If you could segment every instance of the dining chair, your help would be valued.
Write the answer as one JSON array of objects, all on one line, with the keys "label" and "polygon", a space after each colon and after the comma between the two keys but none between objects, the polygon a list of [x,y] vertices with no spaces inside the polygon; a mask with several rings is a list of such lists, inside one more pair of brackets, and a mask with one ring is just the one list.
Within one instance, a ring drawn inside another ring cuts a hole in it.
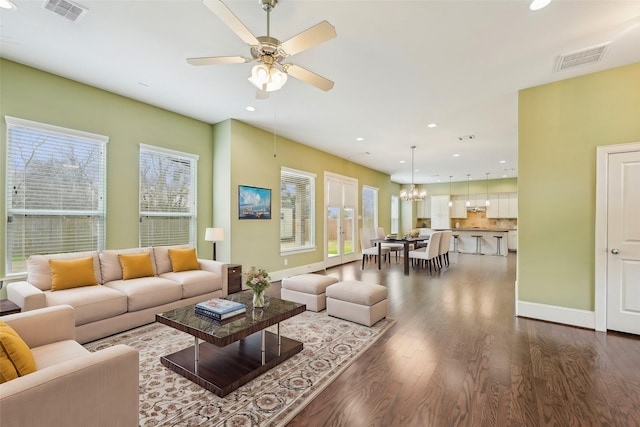
[{"label": "dining chair", "polygon": [[434,232],[428,241],[427,246],[409,252],[409,257],[411,258],[413,265],[419,265],[424,263],[428,264],[430,273],[432,265],[433,265],[434,270],[438,268],[437,262],[437,258],[439,254],[440,241],[442,232]]},{"label": "dining chair", "polygon": [[452,234],[452,231],[448,230],[444,230],[440,237],[439,249],[439,253],[438,258],[441,268],[446,264],[446,266],[449,266],[449,251]]},{"label": "dining chair", "polygon": [[[396,263],[398,263],[398,253],[404,251],[404,244],[400,243],[382,242],[382,248],[389,248],[391,252],[395,252],[396,258]],[[383,227],[377,227],[377,239],[385,239],[386,235]]]},{"label": "dining chair", "polygon": [[[361,228],[360,230],[360,242],[362,254],[362,269],[364,269],[365,261],[368,261],[371,256],[377,261],[378,249],[377,245],[373,244],[371,236],[369,233],[369,231]],[[386,261],[388,255],[390,256],[390,248],[380,247],[380,253]]]}]

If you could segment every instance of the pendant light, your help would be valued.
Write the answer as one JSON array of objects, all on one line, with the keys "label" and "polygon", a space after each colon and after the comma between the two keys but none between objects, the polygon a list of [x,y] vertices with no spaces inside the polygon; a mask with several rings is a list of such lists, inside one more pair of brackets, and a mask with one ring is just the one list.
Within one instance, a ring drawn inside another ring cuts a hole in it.
[{"label": "pendant light", "polygon": [[408,201],[413,202],[422,201],[426,198],[427,194],[426,190],[419,190],[415,187],[414,180],[414,151],[417,146],[411,146],[412,152],[412,169],[411,186],[409,192],[405,189],[401,190],[400,197],[402,201]]},{"label": "pendant light", "polygon": [[488,179],[489,173],[486,173],[486,197],[485,206],[490,206],[490,201],[488,195]]},{"label": "pendant light", "polygon": [[452,176],[450,176],[450,182],[449,195],[450,199],[448,204],[450,208],[453,207],[452,194],[452,188],[451,184],[452,180]]},{"label": "pendant light", "polygon": [[470,207],[471,206],[470,201],[470,179],[471,174],[467,174],[468,180],[468,186],[467,196],[466,207]]}]

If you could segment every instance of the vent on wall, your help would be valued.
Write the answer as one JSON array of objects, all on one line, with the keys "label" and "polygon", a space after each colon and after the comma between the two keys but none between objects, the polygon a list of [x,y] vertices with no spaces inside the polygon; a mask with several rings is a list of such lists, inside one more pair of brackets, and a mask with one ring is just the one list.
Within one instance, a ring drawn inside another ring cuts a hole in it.
[{"label": "vent on wall", "polygon": [[610,41],[605,43],[601,44],[577,51],[571,52],[560,56],[557,64],[556,71],[562,70],[582,65],[598,62],[602,59],[608,48],[611,43]]},{"label": "vent on wall", "polygon": [[81,6],[68,0],[46,0],[43,7],[65,18],[74,22],[84,16],[88,10]]}]

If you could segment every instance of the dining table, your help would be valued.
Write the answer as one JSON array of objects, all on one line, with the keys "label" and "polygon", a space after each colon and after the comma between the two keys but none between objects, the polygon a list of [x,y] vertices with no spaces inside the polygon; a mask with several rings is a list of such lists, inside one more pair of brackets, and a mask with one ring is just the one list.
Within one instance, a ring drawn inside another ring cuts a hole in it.
[{"label": "dining table", "polygon": [[377,260],[378,264],[378,269],[381,269],[382,263],[382,255],[381,251],[382,245],[381,243],[399,243],[403,244],[404,248],[404,275],[409,275],[410,268],[409,267],[409,248],[410,244],[416,245],[419,243],[428,241],[430,237],[429,235],[422,235],[417,237],[406,237],[402,238],[396,237],[390,237],[373,239],[370,241],[377,246],[378,250],[378,256]]}]

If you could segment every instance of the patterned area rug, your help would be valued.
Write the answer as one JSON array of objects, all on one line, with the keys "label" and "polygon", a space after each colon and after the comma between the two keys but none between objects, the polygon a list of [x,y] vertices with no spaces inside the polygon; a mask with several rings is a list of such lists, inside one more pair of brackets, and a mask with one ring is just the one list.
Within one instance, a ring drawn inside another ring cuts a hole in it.
[{"label": "patterned area rug", "polygon": [[[92,352],[117,344],[126,344],[140,351],[140,426],[283,426],[289,421],[381,336],[395,322],[390,319],[383,319],[371,328],[327,316],[325,311],[318,313],[307,311],[281,323],[280,334],[304,342],[304,349],[286,361],[222,398],[204,389],[161,365],[159,357],[193,345],[193,336],[157,323],[148,325],[84,345]],[[275,334],[275,326],[267,329]]]}]

